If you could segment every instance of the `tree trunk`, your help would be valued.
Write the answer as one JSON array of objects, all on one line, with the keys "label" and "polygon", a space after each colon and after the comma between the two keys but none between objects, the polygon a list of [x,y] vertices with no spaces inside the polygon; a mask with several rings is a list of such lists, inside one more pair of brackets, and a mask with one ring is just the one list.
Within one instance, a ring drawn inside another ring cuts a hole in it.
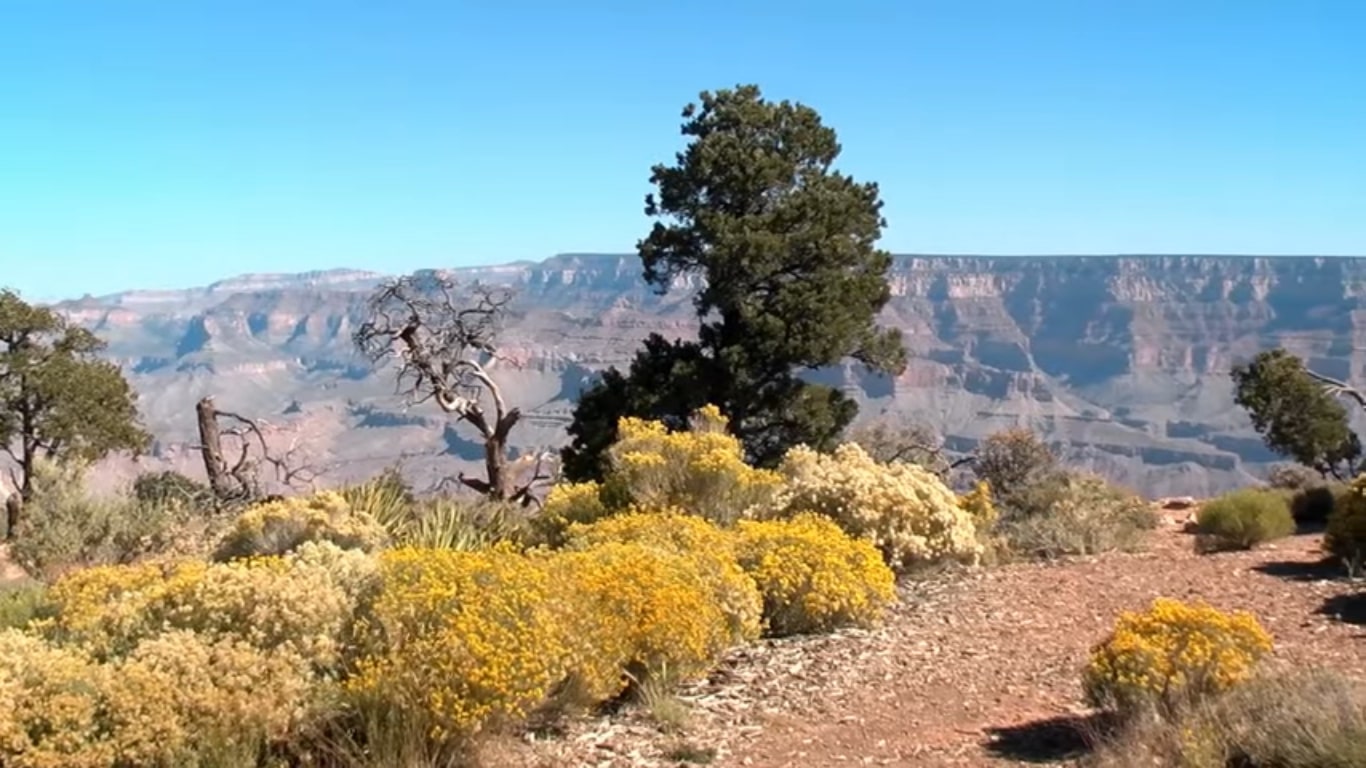
[{"label": "tree trunk", "polygon": [[5,536],[6,540],[13,541],[15,537],[17,527],[20,520],[23,503],[21,496],[17,493],[8,496],[5,503],[6,517],[6,527]]},{"label": "tree trunk", "polygon": [[[33,490],[33,475],[39,448],[37,440],[33,409],[31,403],[25,402],[21,416],[22,454],[20,458],[21,470],[23,477],[19,490],[21,501],[27,502],[32,500]],[[21,387],[25,385],[21,380]]]},{"label": "tree trunk", "polygon": [[207,476],[212,490],[218,499],[228,499],[234,493],[233,482],[228,473],[227,464],[223,457],[219,424],[212,396],[206,396],[196,403],[196,410],[201,451]]},{"label": "tree trunk", "polygon": [[503,439],[494,436],[487,439],[485,443],[485,459],[489,498],[500,501],[508,499],[512,492],[510,479],[507,469],[506,451]]}]

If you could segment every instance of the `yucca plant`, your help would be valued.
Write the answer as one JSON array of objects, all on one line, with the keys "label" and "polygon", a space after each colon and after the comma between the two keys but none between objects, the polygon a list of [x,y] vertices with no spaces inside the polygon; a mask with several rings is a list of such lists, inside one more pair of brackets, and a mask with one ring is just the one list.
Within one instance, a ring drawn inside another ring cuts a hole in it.
[{"label": "yucca plant", "polygon": [[420,502],[414,506],[411,519],[397,538],[403,544],[411,546],[460,550],[480,549],[501,541],[515,538],[517,534],[517,520],[510,504],[487,500],[466,500],[450,497],[440,497]]},{"label": "yucca plant", "polygon": [[363,483],[346,487],[340,493],[354,511],[367,513],[387,530],[392,538],[399,539],[401,530],[412,521],[412,510],[415,500],[413,493],[397,467],[388,467],[379,474]]}]

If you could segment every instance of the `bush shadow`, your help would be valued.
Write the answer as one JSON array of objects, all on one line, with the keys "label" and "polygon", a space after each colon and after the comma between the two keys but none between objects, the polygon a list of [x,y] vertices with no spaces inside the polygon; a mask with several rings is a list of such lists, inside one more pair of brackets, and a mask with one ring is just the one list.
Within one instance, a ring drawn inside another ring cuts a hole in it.
[{"label": "bush shadow", "polygon": [[1340,561],[1332,557],[1326,557],[1318,561],[1271,561],[1253,565],[1252,570],[1268,575],[1291,581],[1311,581],[1336,580],[1346,576]]},{"label": "bush shadow", "polygon": [[1010,726],[987,729],[988,742],[983,746],[989,754],[1019,762],[1045,764],[1079,759],[1092,752],[1096,746],[1117,728],[1118,722],[1112,713],[1096,713],[1089,715],[1066,715]]},{"label": "bush shadow", "polygon": [[1317,613],[1344,623],[1362,626],[1366,626],[1366,592],[1356,592],[1358,593],[1339,595],[1326,599]]}]

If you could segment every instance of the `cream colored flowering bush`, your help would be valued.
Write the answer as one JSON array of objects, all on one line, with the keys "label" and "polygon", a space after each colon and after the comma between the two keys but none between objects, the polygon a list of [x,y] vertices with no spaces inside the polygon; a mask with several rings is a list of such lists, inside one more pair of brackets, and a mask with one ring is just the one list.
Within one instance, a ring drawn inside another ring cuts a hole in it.
[{"label": "cream colored flowering bush", "polygon": [[[186,764],[173,759],[180,755],[238,756],[245,764],[252,764],[261,745],[284,741],[311,715],[310,709],[326,689],[313,675],[309,660],[286,648],[267,651],[233,637],[210,638],[188,630],[173,630],[142,643],[128,658],[112,668],[106,696],[116,720],[114,731],[121,753],[137,751],[148,757],[159,756],[165,765]],[[156,710],[143,712],[149,699],[157,699]],[[130,762],[136,765],[158,764],[152,759]],[[148,716],[164,709],[162,719]]]},{"label": "cream colored flowering bush", "polygon": [[328,568],[320,564],[282,558],[255,558],[207,567],[199,578],[182,582],[179,589],[167,595],[169,626],[187,629],[211,639],[237,639],[266,651],[285,650],[309,660],[320,668],[330,668],[340,661],[342,638],[347,635],[355,607],[344,590],[333,579]]},{"label": "cream colored flowering bush", "polygon": [[190,561],[113,566],[76,571],[55,583],[49,594],[55,615],[34,625],[55,641],[81,647],[101,661],[121,657],[163,631],[180,629],[196,632],[208,639],[236,639],[263,650],[286,650],[308,660],[322,670],[338,665],[356,611],[376,588],[378,567],[363,553],[343,551],[331,544],[309,543],[287,557],[252,558],[224,563]]},{"label": "cream colored flowering bush", "polygon": [[266,652],[234,639],[209,640],[190,631],[174,630],[142,643],[126,660],[99,664],[77,647],[56,646],[35,635],[10,630],[0,633],[0,763],[9,768],[197,765],[210,755],[222,764],[254,765],[261,746],[284,739],[307,717],[321,687],[311,678],[306,660],[286,652]]},{"label": "cream colored flowering bush", "polygon": [[78,650],[52,647],[40,638],[14,630],[0,631],[0,761],[8,768],[42,768],[65,765],[84,766],[111,765],[114,758],[114,746],[106,735],[111,729],[100,695],[108,675]]},{"label": "cream colored flowering bush", "polygon": [[786,481],[765,512],[764,517],[785,518],[812,511],[836,521],[849,535],[870,540],[894,570],[903,571],[919,565],[952,560],[975,563],[984,551],[972,514],[960,505],[958,497],[936,476],[918,465],[899,462],[879,464],[856,444],[844,444],[827,456],[803,446],[790,450],[778,470]]},{"label": "cream colored flowering bush", "polygon": [[280,555],[294,550],[307,541],[328,541],[340,547],[371,551],[386,543],[387,532],[383,525],[364,510],[354,509],[341,493],[326,491],[303,497],[291,497],[254,505],[240,515],[234,527],[221,541],[214,559],[222,560],[265,555]]}]

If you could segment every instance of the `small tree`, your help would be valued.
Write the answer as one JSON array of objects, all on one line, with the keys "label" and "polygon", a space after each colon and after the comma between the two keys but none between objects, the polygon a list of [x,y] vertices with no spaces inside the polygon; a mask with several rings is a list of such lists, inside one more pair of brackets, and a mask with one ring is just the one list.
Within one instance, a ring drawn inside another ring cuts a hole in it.
[{"label": "small tree", "polygon": [[497,357],[496,339],[512,296],[509,290],[476,284],[463,290],[450,278],[433,272],[397,278],[380,286],[370,298],[368,318],[353,335],[356,345],[374,364],[393,356],[398,358],[397,387],[413,405],[434,400],[440,409],[475,428],[484,442],[485,478],[457,476],[460,483],[492,499],[532,504],[535,485],[549,478],[538,460],[529,479],[518,485],[515,469],[508,460],[508,442],[512,430],[521,419],[521,410],[507,405],[502,390],[488,370]]},{"label": "small tree", "polygon": [[702,93],[700,103],[684,107],[682,133],[691,141],[673,165],[657,164],[650,175],[657,192],[646,197],[645,214],[659,219],[638,246],[646,282],[663,294],[681,277],[702,278],[694,303],[701,326],[698,341],[674,342],[651,336],[626,375],[612,371],[581,397],[569,432],[574,441],[564,452],[566,474],[573,479],[599,478],[605,469],[601,454],[613,443],[619,417],[636,415],[680,429],[690,413],[708,402],[719,406],[752,463],[774,467],[795,444],[830,449],[857,413],[857,404],[837,389],[804,382],[797,374],[853,358],[874,370],[894,375],[905,368],[906,356],[898,331],[879,328],[875,319],[889,298],[890,254],[876,246],[884,224],[877,184],[858,182],[832,168],[841,150],[835,133],[810,106],[765,100],[756,85]]},{"label": "small tree", "polygon": [[[150,435],[140,426],[135,394],[117,365],[96,356],[106,345],[88,330],[70,324],[67,319],[49,308],[30,305],[10,290],[0,291],[0,447],[13,458],[18,470],[10,475],[23,501],[32,500],[34,464],[41,456],[58,462],[73,459],[95,461],[121,449],[140,452],[150,444]],[[19,505],[9,505],[9,537],[16,528]]]},{"label": "small tree", "polygon": [[1033,431],[1023,427],[1013,427],[993,433],[983,440],[975,453],[974,472],[978,478],[987,481],[993,492],[1002,503],[1009,504],[1013,498],[1030,487],[1052,476],[1058,469],[1058,457]]},{"label": "small tree", "polygon": [[1299,358],[1281,348],[1261,352],[1249,362],[1232,368],[1231,375],[1235,389],[1235,402],[1246,410],[1254,426],[1268,448],[1326,476],[1342,479],[1354,475],[1361,456],[1361,443],[1350,427],[1346,408],[1333,397],[1338,393],[1354,394],[1345,384],[1309,372]]}]

